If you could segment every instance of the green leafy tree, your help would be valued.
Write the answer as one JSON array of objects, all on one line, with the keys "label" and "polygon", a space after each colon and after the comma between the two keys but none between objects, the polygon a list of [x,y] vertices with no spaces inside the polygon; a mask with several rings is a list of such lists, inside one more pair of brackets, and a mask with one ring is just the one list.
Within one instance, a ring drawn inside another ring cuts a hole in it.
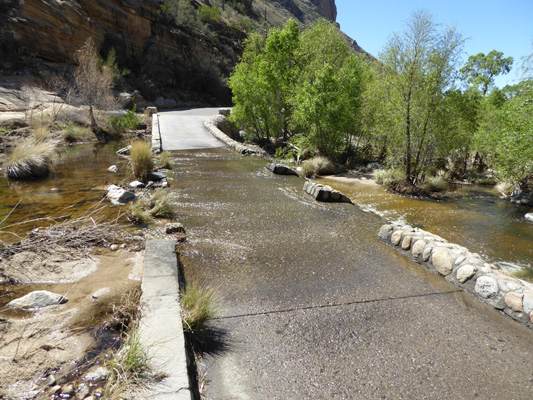
[{"label": "green leafy tree", "polygon": [[460,71],[465,81],[481,90],[484,97],[494,84],[494,80],[496,76],[509,73],[512,67],[513,61],[512,57],[503,58],[503,53],[494,50],[486,55],[483,53],[479,53],[476,55],[470,56],[464,67]]},{"label": "green leafy tree", "polygon": [[229,81],[229,85],[232,90],[235,105],[231,118],[246,128],[250,137],[258,139],[287,138],[289,123],[292,113],[292,107],[289,100],[294,87],[298,69],[296,58],[300,32],[298,26],[294,20],[289,20],[283,29],[272,29],[265,41],[260,34],[252,34],[245,44],[245,49],[241,61],[236,67]]},{"label": "green leafy tree", "polygon": [[498,169],[504,178],[512,183],[522,190],[530,190],[527,187],[533,177],[533,80],[526,80],[517,85],[519,87],[514,90],[516,94],[505,102],[495,115],[494,121],[495,129],[497,133],[495,149],[495,159]]},{"label": "green leafy tree", "polygon": [[389,141],[389,157],[402,163],[409,183],[415,184],[423,173],[425,166],[431,158],[431,153],[439,141],[446,140],[446,120],[438,117],[444,106],[444,93],[453,86],[458,58],[464,41],[454,28],[446,28],[441,30],[427,11],[422,10],[413,13],[403,33],[393,35],[380,55],[380,77],[383,83],[383,102],[388,114],[383,116],[386,129],[392,137]]}]

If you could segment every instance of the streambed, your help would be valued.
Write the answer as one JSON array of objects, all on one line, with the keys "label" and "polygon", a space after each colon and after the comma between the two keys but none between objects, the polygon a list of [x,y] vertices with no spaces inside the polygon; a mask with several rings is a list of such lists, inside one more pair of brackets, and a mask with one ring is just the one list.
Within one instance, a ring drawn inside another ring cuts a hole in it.
[{"label": "streambed", "polygon": [[533,280],[533,223],[524,219],[524,215],[532,210],[528,207],[518,206],[500,198],[496,190],[492,188],[473,185],[461,186],[457,188],[457,198],[439,201],[415,199],[393,194],[369,180],[338,178],[333,177],[319,179],[318,182],[329,185],[347,195],[363,210],[376,213],[391,222],[407,223],[438,235],[451,242],[467,247],[470,251],[478,253],[488,261],[497,265],[503,270],[524,279]]}]

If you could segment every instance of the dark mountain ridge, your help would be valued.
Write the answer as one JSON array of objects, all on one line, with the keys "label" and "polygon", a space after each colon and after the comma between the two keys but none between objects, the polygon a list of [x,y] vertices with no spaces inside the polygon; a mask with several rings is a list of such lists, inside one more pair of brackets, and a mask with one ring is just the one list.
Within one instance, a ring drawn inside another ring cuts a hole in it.
[{"label": "dark mountain ridge", "polygon": [[174,99],[181,103],[230,103],[230,94],[225,82],[242,51],[243,40],[251,29],[264,30],[281,25],[289,18],[295,18],[303,27],[322,17],[335,22],[337,11],[334,0],[171,0],[167,1],[153,0],[138,1],[132,0],[0,0],[0,74],[4,76],[13,75],[44,75],[72,70],[75,52],[92,36],[100,50],[101,56],[105,57],[111,49],[115,50],[119,66],[130,71],[123,82],[128,89],[138,89],[144,98],[152,100],[159,96]]}]

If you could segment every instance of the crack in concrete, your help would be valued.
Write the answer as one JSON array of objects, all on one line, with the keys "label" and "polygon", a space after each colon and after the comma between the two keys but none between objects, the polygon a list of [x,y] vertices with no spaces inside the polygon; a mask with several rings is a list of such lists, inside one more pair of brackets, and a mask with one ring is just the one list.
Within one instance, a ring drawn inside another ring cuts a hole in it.
[{"label": "crack in concrete", "polygon": [[422,294],[403,296],[384,298],[365,300],[361,300],[339,303],[294,308],[259,312],[225,316],[217,317],[213,318],[213,320],[220,320],[250,317],[278,314],[300,311],[305,311],[318,309],[333,308],[351,305],[372,303],[417,298],[449,294],[463,292],[460,290],[450,290],[452,291],[439,292]]}]

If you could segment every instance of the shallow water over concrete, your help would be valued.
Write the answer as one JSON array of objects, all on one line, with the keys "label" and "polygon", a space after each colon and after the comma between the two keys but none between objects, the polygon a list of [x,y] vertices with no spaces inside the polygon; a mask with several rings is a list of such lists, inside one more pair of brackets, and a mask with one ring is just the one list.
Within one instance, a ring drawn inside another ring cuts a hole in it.
[{"label": "shallow water over concrete", "polygon": [[216,287],[219,294],[219,316],[213,324],[217,335],[198,367],[208,380],[206,397],[211,399],[400,398],[452,399],[501,397],[529,400],[532,388],[533,338],[530,331],[475,299],[468,298],[441,277],[427,272],[378,240],[377,232],[384,219],[350,204],[317,203],[302,191],[304,180],[296,177],[274,176],[264,168],[266,161],[256,158],[243,158],[224,149],[175,152],[175,197],[180,209],[180,221],[186,226],[188,241],[179,248],[186,281],[194,280]]},{"label": "shallow water over concrete", "polygon": [[524,219],[526,212],[532,212],[530,208],[518,206],[500,198],[494,189],[477,186],[462,186],[457,189],[458,198],[443,201],[421,200],[395,195],[386,191],[380,186],[354,182],[346,183],[341,180],[324,178],[319,181],[343,192],[364,210],[374,212],[384,217],[387,221],[407,223],[438,235],[451,242],[459,244],[481,255],[488,261],[494,263],[507,272],[529,280],[533,280],[533,223]]}]

